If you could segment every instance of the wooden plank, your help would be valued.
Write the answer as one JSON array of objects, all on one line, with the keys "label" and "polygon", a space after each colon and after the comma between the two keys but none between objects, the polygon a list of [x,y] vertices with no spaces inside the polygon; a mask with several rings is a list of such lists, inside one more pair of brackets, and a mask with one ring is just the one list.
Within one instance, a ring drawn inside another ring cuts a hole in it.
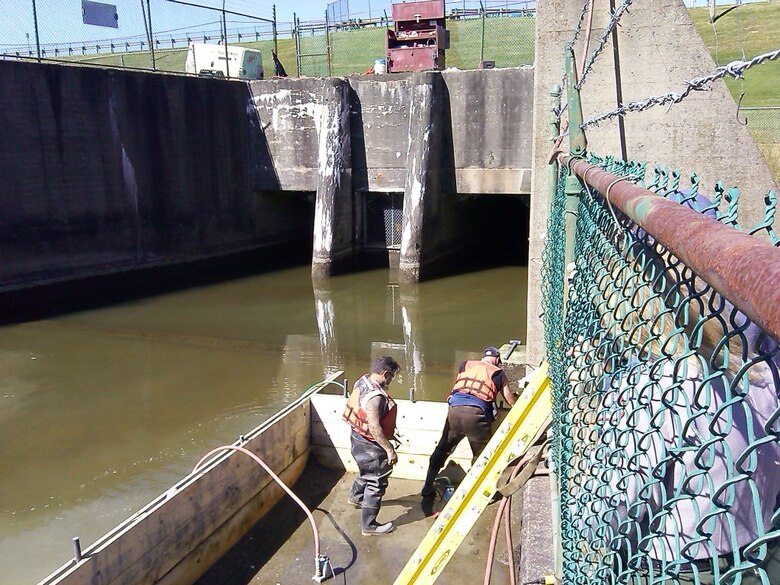
[{"label": "wooden plank", "polygon": [[[178,575],[190,575],[207,569],[211,562],[223,554],[283,493],[260,466],[245,454],[231,450],[214,456],[195,473],[189,475],[85,550],[83,559],[78,563],[70,562],[42,581],[38,585],[152,585],[163,579],[172,584],[180,581]],[[240,446],[254,453],[273,469],[281,472],[290,485],[297,480],[305,466],[310,440],[310,396],[342,374],[338,372],[313,386],[294,402],[248,433]]]},{"label": "wooden plank", "polygon": [[[338,423],[311,422],[311,446],[329,447],[349,450],[351,446],[350,431],[349,426],[342,421]],[[435,431],[429,430],[420,430],[412,431],[404,429],[399,429],[402,433],[400,444],[396,449],[398,454],[420,455],[429,458],[436,446],[441,436],[442,428]],[[473,456],[467,440],[462,440],[453,452],[453,456],[470,460]]]},{"label": "wooden plank", "polygon": [[[447,416],[448,406],[445,402],[415,401],[403,400],[397,400],[398,408],[398,415],[397,424],[400,430],[433,430],[441,434]],[[346,398],[338,395],[323,395],[319,394],[312,397],[312,420],[316,422],[343,422],[341,417],[346,404]]]},{"label": "wooden plank", "polygon": [[[156,585],[180,585],[184,583],[193,583],[243,537],[277,502],[288,496],[276,482],[271,482],[244,507],[221,526],[162,578]],[[309,453],[303,453],[285,470],[278,475],[288,486],[292,486],[302,474],[306,466]]]},{"label": "wooden plank", "polygon": [[[115,585],[152,585],[195,549],[236,512],[251,500],[272,481],[262,469],[244,454],[233,453],[206,473],[190,476],[191,480],[179,489],[173,488],[164,494],[151,509],[141,514],[118,534],[106,542],[99,542],[84,551],[85,557],[67,576],[52,582],[73,585],[94,585],[96,574],[100,583]],[[285,469],[296,459],[307,452],[309,437],[309,407],[308,403],[290,412],[271,427],[242,446],[257,454],[273,469]]]}]

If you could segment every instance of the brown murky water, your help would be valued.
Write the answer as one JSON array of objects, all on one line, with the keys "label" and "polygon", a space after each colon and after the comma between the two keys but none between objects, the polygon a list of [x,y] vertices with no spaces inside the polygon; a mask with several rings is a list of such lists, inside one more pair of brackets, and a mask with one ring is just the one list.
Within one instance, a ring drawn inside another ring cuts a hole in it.
[{"label": "brown murky water", "polygon": [[200,457],[212,448],[235,440],[328,373],[341,369],[351,381],[366,371],[373,356],[392,354],[404,368],[393,386],[397,395],[405,397],[413,386],[418,399],[441,400],[446,396],[457,364],[469,353],[525,335],[526,267],[503,267],[407,286],[388,283],[387,269],[338,277],[314,288],[306,266],[141,299],[118,305],[0,328],[0,585],[17,585],[37,582],[73,556],[72,538],[78,535],[84,548],[191,470]]}]

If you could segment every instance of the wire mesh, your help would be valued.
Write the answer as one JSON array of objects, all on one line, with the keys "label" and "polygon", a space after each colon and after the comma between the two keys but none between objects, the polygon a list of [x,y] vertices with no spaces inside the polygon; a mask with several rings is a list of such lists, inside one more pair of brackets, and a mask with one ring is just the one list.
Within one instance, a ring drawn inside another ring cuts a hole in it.
[{"label": "wire mesh", "polygon": [[[653,237],[604,201],[603,195],[570,180],[578,188],[567,196],[567,169],[562,169],[551,209],[544,256],[543,299],[546,343],[554,388],[555,461],[560,497],[563,583],[570,584],[601,583],[780,584],[780,402],[778,398],[780,355],[778,344]],[[695,180],[690,189],[679,189],[679,174],[655,169],[647,188],[732,227],[737,198],[717,191],[710,198],[699,192]],[[578,196],[573,263],[564,267],[566,197]],[[591,163],[644,185],[644,165],[591,157]],[[764,225],[745,230],[753,234],[772,227],[776,199],[769,193]]]},{"label": "wire mesh", "polygon": [[65,6],[54,3],[15,3],[7,12],[0,47],[0,55],[4,58],[65,62],[73,64],[133,68],[184,73],[188,45],[194,43],[217,44],[224,43],[262,50],[265,71],[275,71],[271,54],[275,28],[272,20],[261,15],[249,15],[227,9],[223,12],[220,6],[165,0],[136,1],[116,0],[112,4],[101,2],[102,6],[115,6],[114,19],[116,27],[86,24],[93,21],[80,2]]},{"label": "wire mesh", "polygon": [[740,109],[740,113],[744,115],[748,126],[756,142],[760,144],[773,144],[780,145],[780,106],[768,106],[766,107],[744,107]]}]

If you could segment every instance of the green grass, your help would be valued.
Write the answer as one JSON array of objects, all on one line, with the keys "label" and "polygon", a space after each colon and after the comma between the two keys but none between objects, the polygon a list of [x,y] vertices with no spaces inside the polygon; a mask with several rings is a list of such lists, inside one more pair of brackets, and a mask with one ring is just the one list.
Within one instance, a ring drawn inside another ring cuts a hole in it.
[{"label": "green grass", "polygon": [[[446,66],[462,69],[475,69],[481,59],[495,61],[498,67],[529,65],[534,61],[534,19],[530,17],[487,18],[484,23],[485,31],[483,43],[482,19],[448,21],[451,43],[446,55]],[[780,44],[780,0],[768,1],[741,5],[716,21],[714,25],[709,23],[709,9],[705,7],[690,9],[695,26],[717,63],[722,65],[742,57],[742,49],[748,58],[776,49]],[[332,32],[329,36],[331,47],[331,74],[338,75],[365,73],[385,52],[385,27],[372,27]],[[780,105],[780,60],[762,64],[747,71],[744,80],[726,79],[727,85],[737,100],[744,91],[743,106]],[[327,75],[327,62],[325,56],[325,35],[301,37],[303,75]],[[148,69],[152,65],[148,52],[133,52],[69,57],[70,61]],[[155,51],[157,68],[164,71],[183,72],[186,49],[166,49]],[[295,45],[292,39],[278,39],[279,58],[289,74],[296,75]],[[240,43],[240,45],[262,50],[266,77],[270,77],[274,70],[271,54],[272,40]],[[728,9],[728,5],[718,6],[719,15]]]},{"label": "green grass", "polygon": [[[743,4],[716,20],[714,24],[709,23],[709,9],[705,7],[691,9],[690,13],[697,30],[718,65],[724,65],[732,61],[743,59],[743,47],[745,56],[748,60],[755,56],[780,48],[780,0]],[[765,62],[746,71],[743,80],[726,79],[726,84],[737,101],[743,92],[742,106],[755,106],[780,105],[780,60]],[[716,15],[723,13],[732,5],[718,5]]]},{"label": "green grass", "polygon": [[[485,20],[485,42],[482,42],[482,20],[476,19],[448,22],[451,44],[446,53],[446,66],[462,69],[476,69],[481,59],[495,61],[498,68],[534,64],[534,19],[530,17],[507,18],[489,18]],[[330,32],[332,75],[345,75],[367,72],[376,60],[385,56],[386,30],[383,26]],[[302,74],[309,76],[327,75],[327,62],[324,55],[326,43],[325,35],[301,36]],[[144,69],[151,69],[151,58],[148,51],[66,57],[67,61],[107,66],[121,66]],[[183,73],[187,49],[177,49],[159,49],[154,52],[157,70]],[[278,39],[278,55],[288,74],[296,75],[295,45],[292,39]],[[266,77],[273,75],[274,69],[271,53],[272,40],[255,42],[234,43],[241,46],[261,49]]]}]

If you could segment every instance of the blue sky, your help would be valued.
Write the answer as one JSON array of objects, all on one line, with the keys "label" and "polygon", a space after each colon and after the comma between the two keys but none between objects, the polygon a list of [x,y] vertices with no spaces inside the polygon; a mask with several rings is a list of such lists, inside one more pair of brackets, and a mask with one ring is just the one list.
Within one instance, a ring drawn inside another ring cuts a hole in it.
[{"label": "blue sky", "polygon": [[[81,0],[35,0],[38,19],[38,29],[41,44],[92,42],[108,39],[142,39],[144,34],[141,6],[146,4],[146,0],[97,0],[117,7],[119,29],[86,25],[82,23]],[[200,30],[219,30],[219,12],[179,5],[163,0],[151,0],[153,29],[163,36],[178,36],[186,32],[193,34]],[[0,21],[0,48],[14,45],[25,47],[28,41],[35,47],[35,31],[32,6],[34,0],[0,0],[3,17]],[[322,20],[327,6],[326,0],[298,0],[286,2],[279,0],[277,4],[277,20],[281,23],[292,23],[294,11],[301,20]],[[225,0],[226,10],[271,19],[274,0]],[[228,15],[229,27],[251,27],[251,20]],[[222,8],[222,0],[184,0],[190,3],[218,8]]]},{"label": "blue sky", "polygon": [[[41,46],[51,54],[54,46],[92,44],[99,43],[105,48],[110,40],[120,45],[126,42],[138,44],[145,39],[141,6],[146,4],[146,0],[97,0],[104,3],[117,5],[119,29],[91,26],[82,24],[81,0],[35,0],[38,14],[38,28]],[[184,6],[164,0],[150,0],[153,26],[158,41],[168,39],[168,46],[188,36],[195,38],[208,33],[214,41],[221,27],[219,12]],[[285,2],[281,0],[225,0],[226,10],[271,19],[272,7],[276,3],[280,35],[289,32],[294,12],[302,21],[323,19],[328,2],[324,0],[297,0]],[[32,0],[0,0],[3,17],[0,21],[0,51],[35,49],[35,29],[33,23]],[[383,9],[388,11],[392,0],[342,0],[342,9],[348,2],[350,16],[367,18],[369,11],[373,17],[381,15]],[[229,30],[240,30],[245,34],[252,34],[253,30],[270,36],[270,26],[256,21],[228,15]],[[223,0],[184,0],[193,4],[221,8]],[[706,0],[685,0],[685,5],[706,6]],[[459,0],[448,0],[447,4],[461,5]],[[467,4],[476,4],[476,0],[466,0]],[[496,0],[484,0],[489,6]],[[507,0],[508,6],[516,2]],[[747,2],[762,0],[741,0]]]}]

